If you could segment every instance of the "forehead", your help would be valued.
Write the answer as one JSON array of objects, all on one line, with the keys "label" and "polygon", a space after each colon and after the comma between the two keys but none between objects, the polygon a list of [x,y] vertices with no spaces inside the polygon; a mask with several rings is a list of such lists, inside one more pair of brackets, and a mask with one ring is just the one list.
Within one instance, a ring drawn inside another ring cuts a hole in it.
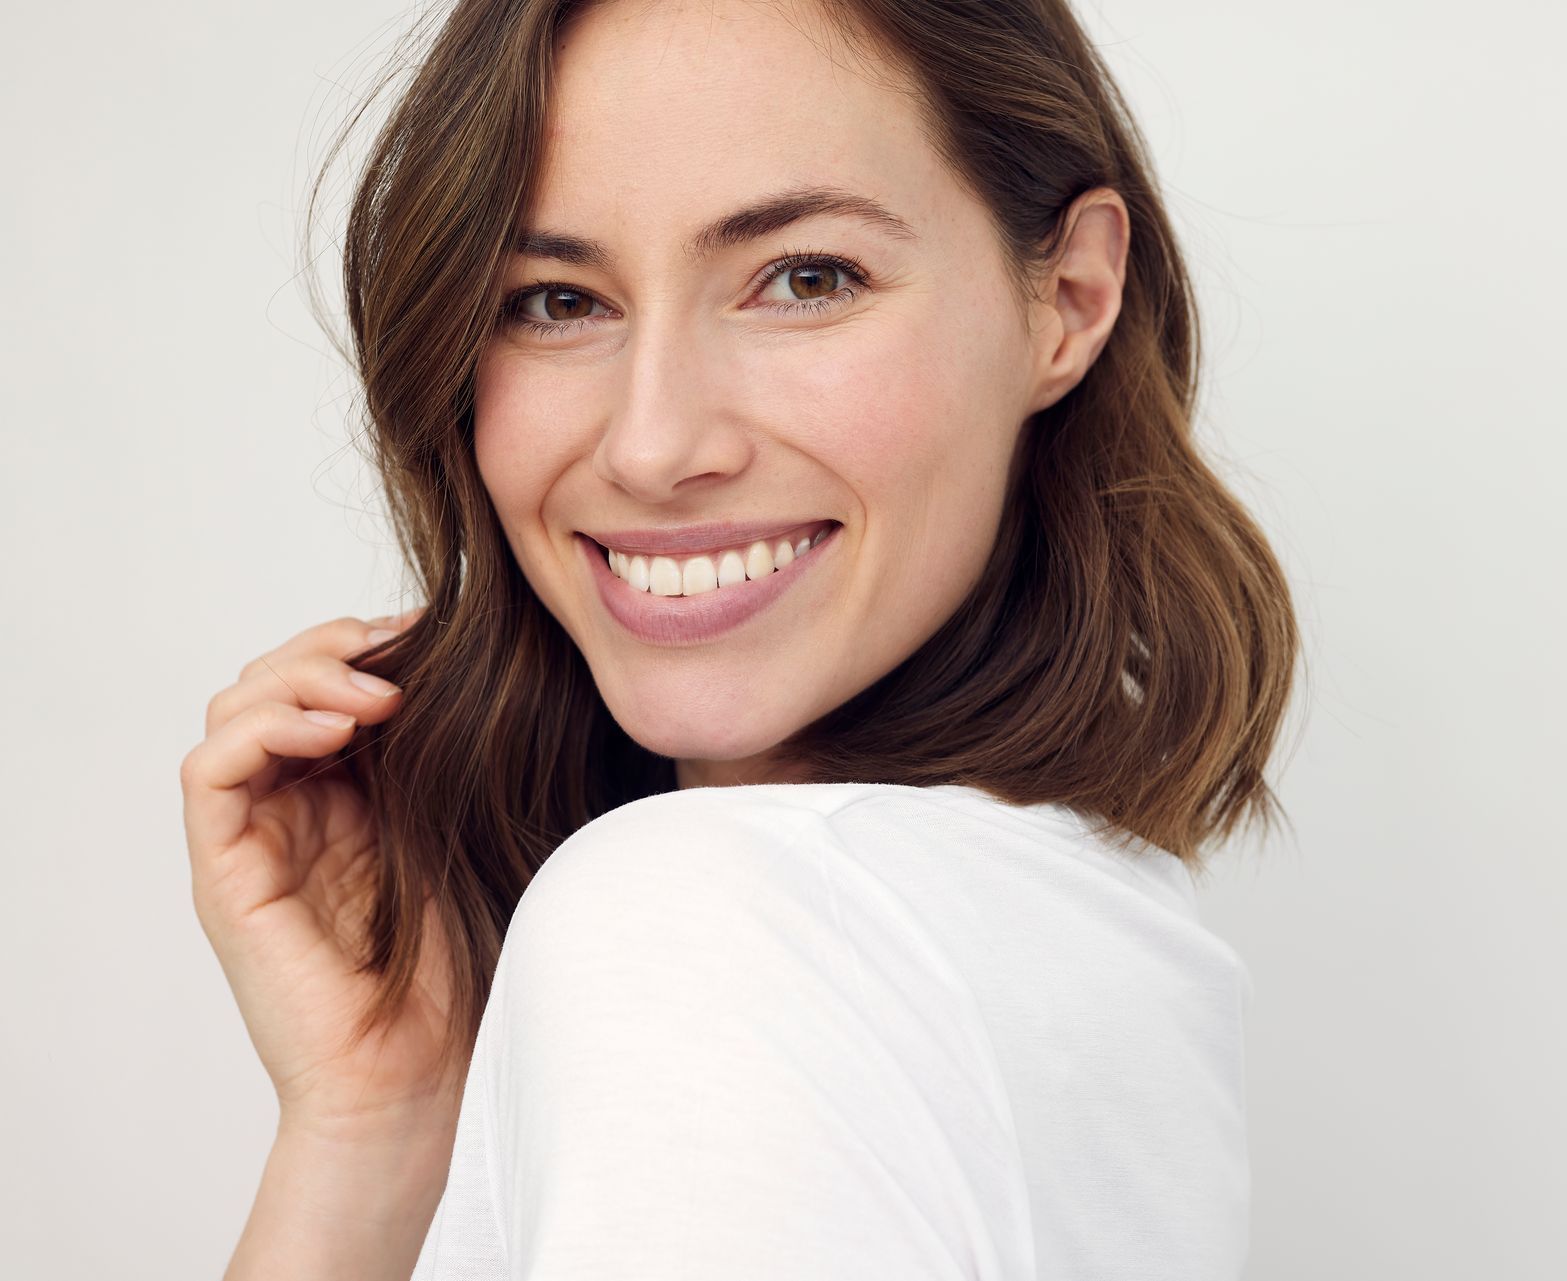
[{"label": "forehead", "polygon": [[880,59],[868,64],[810,6],[735,0],[652,0],[651,4],[616,0],[581,11],[556,40],[554,88],[534,200],[535,218],[553,224],[603,217],[610,209],[634,210],[639,224],[691,227],[709,211],[732,208],[759,192],[802,186],[836,186],[872,193],[917,218],[942,178],[941,163],[925,138],[916,100],[898,70]]}]

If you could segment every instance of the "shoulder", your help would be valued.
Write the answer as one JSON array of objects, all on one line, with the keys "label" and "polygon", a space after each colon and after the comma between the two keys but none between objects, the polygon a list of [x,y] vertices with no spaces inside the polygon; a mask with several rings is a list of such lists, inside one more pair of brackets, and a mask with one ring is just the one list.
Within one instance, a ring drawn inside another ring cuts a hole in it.
[{"label": "shoulder", "polygon": [[636,877],[661,878],[698,872],[736,879],[758,871],[803,838],[822,835],[821,819],[815,811],[790,799],[782,788],[693,788],[644,797],[595,818],[571,835],[553,852],[535,878],[535,883],[549,886],[586,877]]},{"label": "shoulder", "polygon": [[842,879],[843,866],[851,860],[813,789],[779,785],[687,789],[643,797],[593,819],[560,844],[532,879],[516,909],[508,936],[529,929],[570,931],[580,939],[590,929],[613,933],[625,948],[633,941],[626,931],[636,931],[646,947],[666,946],[677,937],[732,932],[743,915],[751,931],[820,911],[826,904],[821,889]]},{"label": "shoulder", "polygon": [[801,888],[803,870],[832,847],[831,834],[818,814],[785,798],[760,794],[774,789],[697,788],[655,795],[631,802],[592,820],[561,843],[536,873],[515,910],[512,932],[534,925],[581,929],[596,925],[624,932],[640,919],[665,938],[678,927],[715,929],[745,901],[761,896],[771,904]]},{"label": "shoulder", "polygon": [[971,993],[899,898],[837,839],[831,797],[782,789],[698,789],[641,799],[593,820],[557,848],[525,892],[509,927],[486,1012],[478,1078],[491,1133],[499,1203],[512,1258],[595,1260],[597,1276],[645,1273],[648,1258],[682,1266],[692,1277],[756,1275],[759,1261],[787,1260],[791,1276],[950,1276],[979,1249],[1028,1257],[1027,1205],[1005,1086]]},{"label": "shoulder", "polygon": [[[802,863],[824,873],[829,864],[870,866],[880,845],[901,843],[910,832],[950,831],[956,824],[972,824],[979,805],[966,789],[859,783],[773,784],[682,789],[641,798],[595,818],[567,838],[548,858],[527,891],[538,899],[555,898],[582,881],[636,883],[640,890],[664,893],[698,877],[715,888],[741,888],[767,877],[797,883]],[[991,800],[984,809],[1002,808]]]},{"label": "shoulder", "polygon": [[548,982],[554,1000],[591,1005],[604,998],[620,1002],[635,992],[667,1009],[752,998],[805,1019],[824,1008],[806,994],[891,1016],[903,991],[919,990],[924,1007],[946,1002],[958,1024],[967,1025],[971,992],[951,959],[896,887],[865,863],[839,830],[834,815],[854,797],[856,784],[838,790],[780,785],[690,789],[643,798],[598,817],[563,842],[535,875],[512,916],[496,973],[496,999],[503,1004]]}]

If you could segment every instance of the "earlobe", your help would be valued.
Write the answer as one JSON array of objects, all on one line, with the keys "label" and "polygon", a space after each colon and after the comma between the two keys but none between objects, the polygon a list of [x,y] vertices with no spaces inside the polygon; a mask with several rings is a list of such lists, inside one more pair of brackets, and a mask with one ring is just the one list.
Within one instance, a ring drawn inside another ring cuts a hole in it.
[{"label": "earlobe", "polygon": [[1032,412],[1050,406],[1074,388],[1102,352],[1120,312],[1129,243],[1129,215],[1121,196],[1110,188],[1096,188],[1079,197],[1067,214],[1067,231],[1060,258],[1034,308],[1031,324],[1038,361],[1038,379]]}]

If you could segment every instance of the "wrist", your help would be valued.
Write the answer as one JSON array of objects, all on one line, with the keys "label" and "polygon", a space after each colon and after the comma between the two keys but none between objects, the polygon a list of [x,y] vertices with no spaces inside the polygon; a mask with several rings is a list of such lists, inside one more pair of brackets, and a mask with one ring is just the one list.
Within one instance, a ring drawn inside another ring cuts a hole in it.
[{"label": "wrist", "polygon": [[324,1116],[288,1108],[280,1109],[274,1141],[293,1147],[313,1149],[327,1160],[347,1160],[358,1154],[374,1155],[405,1150],[422,1152],[446,1146],[448,1154],[455,1137],[459,1108],[455,1099],[450,1106],[430,1106],[358,1117]]},{"label": "wrist", "polygon": [[286,1276],[299,1281],[346,1277],[403,1281],[410,1275],[446,1184],[456,1124],[384,1127],[373,1130],[340,1125],[320,1126],[280,1118],[277,1135],[267,1160],[254,1207],[224,1280],[235,1281]]},{"label": "wrist", "polygon": [[277,1167],[280,1181],[294,1193],[301,1208],[325,1216],[348,1216],[379,1224],[406,1222],[409,1215],[427,1208],[431,1216],[444,1188],[455,1138],[456,1117],[447,1122],[412,1121],[369,1128],[350,1125],[327,1125],[280,1117],[267,1171]]}]

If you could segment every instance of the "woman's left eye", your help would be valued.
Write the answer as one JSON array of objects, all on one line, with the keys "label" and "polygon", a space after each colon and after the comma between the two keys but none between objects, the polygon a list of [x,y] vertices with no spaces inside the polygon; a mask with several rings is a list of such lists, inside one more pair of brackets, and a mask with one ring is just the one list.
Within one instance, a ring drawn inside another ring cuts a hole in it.
[{"label": "woman's left eye", "polygon": [[[851,300],[869,283],[864,269],[851,260],[832,254],[802,252],[789,255],[769,266],[758,290],[762,292],[781,280],[784,301],[773,301],[765,305],[782,313],[818,312],[831,309]],[[502,325],[524,328],[542,336],[559,337],[588,324],[594,315],[592,309],[603,304],[587,292],[565,283],[549,282],[526,286],[511,293],[502,303],[498,319]],[[545,314],[542,318],[530,310],[530,304],[540,299]]]},{"label": "woman's left eye", "polygon": [[857,264],[835,255],[801,253],[791,255],[771,265],[761,285],[764,290],[776,281],[784,282],[789,300],[780,305],[784,311],[819,311],[852,299],[868,282],[865,271]]}]

